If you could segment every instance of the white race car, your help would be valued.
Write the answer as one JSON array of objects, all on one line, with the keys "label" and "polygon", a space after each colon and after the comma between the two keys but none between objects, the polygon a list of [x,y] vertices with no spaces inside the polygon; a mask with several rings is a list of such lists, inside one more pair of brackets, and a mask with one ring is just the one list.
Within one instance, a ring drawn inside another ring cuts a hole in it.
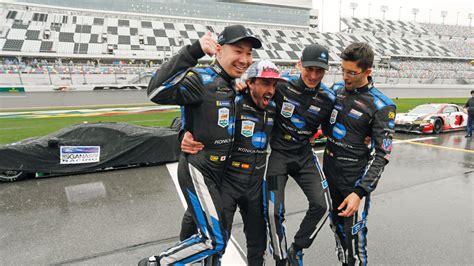
[{"label": "white race car", "polygon": [[396,115],[395,124],[395,130],[402,132],[425,133],[432,133],[437,134],[441,132],[463,130],[467,124],[467,115],[462,108],[454,104],[424,104],[422,105],[418,105],[407,113],[400,113]]}]

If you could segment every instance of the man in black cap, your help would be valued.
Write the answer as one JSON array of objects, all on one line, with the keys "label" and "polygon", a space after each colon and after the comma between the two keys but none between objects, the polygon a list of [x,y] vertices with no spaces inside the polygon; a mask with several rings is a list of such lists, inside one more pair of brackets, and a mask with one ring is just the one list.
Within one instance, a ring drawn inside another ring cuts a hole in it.
[{"label": "man in black cap", "polygon": [[[329,52],[324,46],[313,44],[304,49],[300,60],[297,65],[301,70],[300,77],[287,83],[278,83],[274,98],[277,108],[277,118],[270,144],[272,149],[265,177],[264,186],[265,191],[264,208],[267,219],[273,253],[277,265],[302,265],[302,249],[309,247],[327,218],[330,205],[330,198],[327,187],[327,183],[318,160],[313,152],[309,141],[323,121],[328,120],[335,101],[335,94],[321,82],[328,67]],[[288,251],[287,247],[284,222],[285,218],[284,195],[288,175],[292,176],[303,191],[309,203],[309,207],[291,246]]]},{"label": "man in black cap", "polygon": [[[204,144],[203,151],[196,154],[181,154],[178,167],[178,180],[189,209],[199,229],[198,233],[163,252],[158,256],[154,256],[140,260],[139,265],[154,265],[185,264],[200,261],[208,257],[217,258],[205,261],[213,265],[219,264],[219,256],[212,256],[224,252],[228,235],[219,189],[226,160],[230,153],[232,146],[234,132],[235,110],[235,78],[239,78],[252,63],[252,48],[261,48],[261,42],[244,27],[240,25],[233,25],[225,28],[218,38],[218,43],[213,38],[209,32],[193,44],[185,47],[158,70],[151,80],[148,89],[148,95],[151,101],[160,104],[177,104],[182,106],[183,130],[188,131],[193,134],[194,138]],[[205,67],[193,67],[204,54],[216,55],[216,63]]]},{"label": "man in black cap", "polygon": [[466,102],[465,106],[464,106],[468,114],[468,117],[466,131],[467,133],[465,137],[468,138],[472,137],[472,132],[474,120],[474,90],[470,90],[472,91],[470,92],[472,97]]}]

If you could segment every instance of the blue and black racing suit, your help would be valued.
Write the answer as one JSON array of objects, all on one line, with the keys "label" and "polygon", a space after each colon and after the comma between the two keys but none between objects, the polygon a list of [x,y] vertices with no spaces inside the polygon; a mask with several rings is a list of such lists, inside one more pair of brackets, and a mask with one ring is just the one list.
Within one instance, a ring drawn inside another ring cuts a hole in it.
[{"label": "blue and black racing suit", "polygon": [[[231,232],[234,215],[238,206],[243,220],[247,246],[247,263],[251,266],[264,265],[264,256],[267,244],[267,237],[266,225],[263,213],[263,193],[262,186],[267,157],[267,147],[276,117],[275,104],[272,100],[265,110],[259,109],[249,93],[236,96],[236,108],[237,112],[235,124],[235,135],[233,149],[227,165],[220,189],[227,227],[227,231]],[[185,212],[182,223],[181,239],[185,239],[196,232],[196,228],[189,211]]]},{"label": "blue and black racing suit", "polygon": [[[328,139],[324,155],[324,172],[328,180],[333,206],[331,213],[331,227],[335,234],[339,261],[352,265],[359,264],[363,265],[367,264],[367,219],[370,203],[370,194],[375,189],[386,164],[389,160],[392,147],[392,136],[394,132],[396,105],[372,85],[372,80],[369,76],[369,84],[354,90],[348,90],[344,88],[344,83],[337,83],[332,86],[336,94],[336,101],[327,126],[326,134]],[[362,200],[359,210],[350,217],[339,217],[337,208],[349,194],[355,192]],[[363,142],[367,135],[371,137],[373,143],[369,146]]]},{"label": "blue and black racing suit", "polygon": [[335,99],[334,92],[323,84],[319,84],[315,89],[307,88],[301,77],[285,83],[278,82],[274,98],[277,108],[277,118],[270,144],[272,150],[270,156],[265,181],[265,197],[264,206],[268,224],[274,258],[278,261],[283,261],[287,259],[286,231],[284,226],[285,216],[285,207],[284,196],[288,175],[292,176],[303,191],[309,203],[309,208],[294,239],[294,244],[300,249],[309,247],[327,218],[330,205],[330,197],[328,193],[326,181],[317,157],[313,153],[309,140],[315,133],[322,122],[328,119],[329,115],[332,110]]},{"label": "blue and black racing suit", "polygon": [[199,227],[199,233],[194,235],[162,253],[156,258],[161,265],[191,263],[213,255],[222,253],[225,248],[228,236],[222,201],[219,191],[219,187],[222,180],[227,157],[230,153],[233,141],[235,113],[235,81],[223,69],[219,64],[202,67],[189,68],[197,65],[197,60],[204,55],[198,41],[191,46],[186,46],[160,69],[152,79],[149,85],[148,92],[149,98],[154,102],[160,104],[177,104],[182,106],[183,126],[184,130],[191,132],[196,140],[202,142],[206,147],[196,155],[181,153],[178,168],[178,181],[195,222]]}]

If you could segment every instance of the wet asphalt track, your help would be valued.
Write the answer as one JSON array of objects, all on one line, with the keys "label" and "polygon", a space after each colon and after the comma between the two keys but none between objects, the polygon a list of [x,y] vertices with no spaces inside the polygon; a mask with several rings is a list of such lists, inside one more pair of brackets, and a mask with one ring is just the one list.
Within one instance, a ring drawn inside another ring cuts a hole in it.
[{"label": "wet asphalt track", "polygon": [[[86,265],[134,265],[142,257],[158,253],[178,240],[178,233],[183,209],[175,187],[166,168],[161,166],[32,180],[0,185],[0,265],[36,265],[59,264]],[[373,201],[368,220],[369,233],[368,239],[369,263],[376,265],[384,264],[397,265],[468,265],[473,263],[474,210],[474,140],[466,141],[462,132],[438,135],[435,139],[395,144],[391,163],[387,166],[379,185],[373,196]],[[305,250],[305,265],[337,265],[334,249],[334,239],[327,223],[321,231],[310,249]],[[287,187],[287,229],[289,240],[294,235],[307,207],[303,194],[291,179]],[[235,221],[233,234],[240,246],[245,247],[241,221],[238,217]],[[412,139],[427,136],[411,135],[397,135],[397,139]],[[268,265],[274,265],[268,255]]]}]

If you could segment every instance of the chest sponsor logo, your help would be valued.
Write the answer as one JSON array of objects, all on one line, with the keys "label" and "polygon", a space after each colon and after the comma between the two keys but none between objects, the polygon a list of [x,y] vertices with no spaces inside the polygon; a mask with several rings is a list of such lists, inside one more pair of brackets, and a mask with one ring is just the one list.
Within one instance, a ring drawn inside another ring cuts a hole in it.
[{"label": "chest sponsor logo", "polygon": [[299,102],[289,98],[289,97],[284,96],[284,99],[283,100],[287,102],[291,103],[296,106],[300,106],[300,103]]},{"label": "chest sponsor logo", "polygon": [[364,109],[367,108],[366,104],[365,104],[358,100],[354,100],[354,103],[360,107]]},{"label": "chest sponsor logo", "polygon": [[343,139],[345,136],[347,132],[345,126],[337,122],[333,128],[333,133],[332,131],[334,138],[335,138],[339,140]]},{"label": "chest sponsor logo", "polygon": [[327,179],[325,179],[321,182],[323,189],[327,189],[328,187],[328,183]]},{"label": "chest sponsor logo", "polygon": [[281,113],[282,116],[286,118],[290,118],[293,114],[295,107],[296,106],[291,103],[287,102],[284,102],[282,106]]},{"label": "chest sponsor logo", "polygon": [[318,114],[320,110],[320,108],[316,106],[312,105],[311,105],[308,110],[308,112],[315,114]]},{"label": "chest sponsor logo", "polygon": [[230,112],[228,108],[220,108],[218,111],[218,125],[223,128],[227,127],[229,124],[230,116]]},{"label": "chest sponsor logo", "polygon": [[334,124],[336,121],[338,113],[338,110],[334,109],[333,110],[330,117],[330,124]]},{"label": "chest sponsor logo", "polygon": [[386,151],[390,152],[391,151],[393,146],[392,139],[383,139],[382,148]]},{"label": "chest sponsor logo", "polygon": [[299,117],[301,116],[295,114],[295,115],[292,116],[291,119],[290,119],[294,126],[299,129],[303,128],[305,125],[305,121],[303,117]]},{"label": "chest sponsor logo", "polygon": [[267,139],[267,135],[263,132],[257,132],[253,135],[252,140],[252,144],[255,148],[260,149],[262,149],[266,147]]},{"label": "chest sponsor logo", "polygon": [[343,107],[341,104],[337,104],[333,107],[337,110],[340,111],[342,111]]},{"label": "chest sponsor logo", "polygon": [[253,136],[254,133],[255,123],[251,121],[247,120],[243,121],[242,122],[241,134],[246,137],[250,137]]},{"label": "chest sponsor logo", "polygon": [[362,115],[362,112],[358,111],[354,109],[351,109],[351,110],[348,115],[349,116],[355,119],[359,119]]},{"label": "chest sponsor logo", "polygon": [[258,123],[260,121],[259,118],[249,115],[241,115],[241,120],[248,120]]},{"label": "chest sponsor logo", "polygon": [[274,123],[273,118],[268,118],[267,123],[268,126],[273,126]]},{"label": "chest sponsor logo", "polygon": [[221,106],[226,107],[230,107],[230,102],[228,101],[216,101],[216,106],[220,107]]}]

